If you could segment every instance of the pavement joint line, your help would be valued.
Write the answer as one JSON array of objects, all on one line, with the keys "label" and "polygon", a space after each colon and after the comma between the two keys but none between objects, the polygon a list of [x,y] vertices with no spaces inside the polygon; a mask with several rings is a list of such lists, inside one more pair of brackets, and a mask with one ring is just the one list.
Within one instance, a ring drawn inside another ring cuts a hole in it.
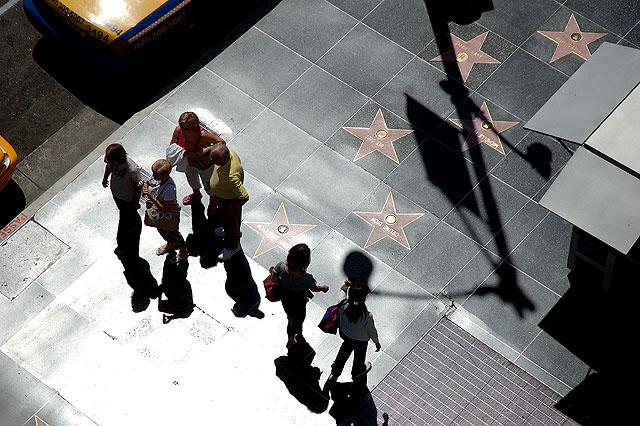
[{"label": "pavement joint line", "polygon": [[1,6],[0,7],[0,16],[1,16],[5,13],[11,8],[18,3],[22,1],[20,0],[9,0],[8,2]]}]

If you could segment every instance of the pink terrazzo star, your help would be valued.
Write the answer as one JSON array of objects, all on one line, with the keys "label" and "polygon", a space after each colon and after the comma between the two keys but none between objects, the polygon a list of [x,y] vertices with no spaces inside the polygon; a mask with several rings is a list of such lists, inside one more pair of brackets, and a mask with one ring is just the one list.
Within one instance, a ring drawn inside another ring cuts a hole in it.
[{"label": "pink terrazzo star", "polygon": [[463,81],[465,83],[475,63],[486,64],[500,64],[501,62],[490,56],[481,50],[483,44],[489,32],[486,32],[477,36],[468,42],[461,39],[453,34],[450,34],[451,40],[452,50],[449,51],[435,58],[430,61],[453,61],[457,62]]},{"label": "pink terrazzo star", "polygon": [[582,32],[573,13],[572,13],[563,32],[546,31],[536,31],[541,35],[551,40],[557,44],[556,48],[552,57],[550,63],[570,54],[574,54],[583,59],[587,59],[592,55],[587,45],[607,35],[607,33],[598,33]]}]

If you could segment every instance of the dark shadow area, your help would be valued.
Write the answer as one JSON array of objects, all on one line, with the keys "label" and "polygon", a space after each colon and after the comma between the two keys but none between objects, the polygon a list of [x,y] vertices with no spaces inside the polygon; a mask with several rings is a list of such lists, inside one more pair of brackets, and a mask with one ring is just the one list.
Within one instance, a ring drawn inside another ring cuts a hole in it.
[{"label": "dark shadow area", "polygon": [[551,176],[551,171],[552,153],[548,148],[539,142],[536,142],[527,147],[527,151],[525,152],[524,157],[535,170],[543,177],[547,180],[549,180]]},{"label": "dark shadow area", "polygon": [[[158,310],[164,313],[163,318],[163,323],[167,323],[174,319],[181,318],[186,318],[190,316],[194,309],[193,295],[190,283],[187,279],[188,268],[189,268],[188,258],[178,263],[171,262],[175,255],[175,251],[171,251],[165,257],[163,268],[163,273],[160,288],[162,292],[158,300]],[[166,298],[161,297],[163,292]]]},{"label": "dark shadow area", "polygon": [[264,313],[259,308],[261,300],[257,285],[251,273],[250,266],[244,252],[241,250],[223,263],[227,276],[225,283],[225,290],[228,295],[235,303],[231,311],[238,317],[252,316],[260,319],[264,317]]},{"label": "dark shadow area", "polygon": [[483,13],[494,9],[492,0],[449,0],[445,1],[433,0],[426,0],[426,2],[431,4],[439,9],[439,13],[448,21],[454,22],[460,25],[464,25],[469,24],[479,19]]},{"label": "dark shadow area", "polygon": [[[429,140],[420,145],[419,150],[429,179],[447,198],[450,204],[463,213],[459,216],[465,223],[465,228],[472,239],[480,241],[479,237],[475,236],[474,225],[466,220],[464,211],[482,218],[492,234],[496,236],[495,241],[498,248],[498,254],[502,259],[507,258],[511,250],[508,246],[504,236],[500,231],[504,225],[497,208],[490,181],[484,178],[487,173],[480,167],[473,166],[460,155],[454,154],[447,147],[433,140]],[[520,316],[524,315],[525,310],[534,311],[536,306],[524,294],[518,285],[515,269],[504,263],[496,272],[500,280],[494,287],[482,289],[483,295],[493,292],[506,302],[511,303]],[[455,140],[455,146],[461,146],[460,138],[467,136],[454,126],[443,121],[435,114],[410,96],[406,94],[409,119],[411,123],[430,122],[437,120],[441,123],[438,129],[439,134],[447,135],[447,140]],[[475,164],[483,164],[480,147],[476,146],[471,151]],[[471,111],[466,109],[458,109],[460,115],[472,120]],[[483,211],[481,211],[478,197],[482,198]],[[457,99],[458,91],[452,94],[452,100]],[[474,186],[479,179],[479,184]]]},{"label": "dark shadow area", "polygon": [[[229,296],[235,303],[231,310],[235,316],[240,317],[250,316],[263,319],[264,313],[259,310],[260,298],[257,285],[251,273],[250,266],[242,250],[223,263],[227,276],[225,283],[225,290]],[[187,236],[186,242],[190,257],[200,257],[200,265],[206,269],[217,266],[219,262],[218,255],[224,247],[224,239],[215,235],[215,230],[219,225],[216,217],[208,218],[205,213],[205,205],[199,200],[191,203],[192,223],[192,233]]]},{"label": "dark shadow area", "polygon": [[[367,386],[365,375],[364,380],[357,382],[344,382],[334,383],[329,387],[331,398],[334,402],[328,413],[335,419],[337,426],[377,426],[377,409],[371,394]],[[388,424],[388,416],[383,412],[384,425]]]},{"label": "dark shadow area", "polygon": [[209,219],[205,213],[205,207],[201,201],[197,200],[191,204],[192,224],[192,233],[187,236],[186,241],[187,247],[190,257],[199,257],[201,266],[206,269],[216,266],[219,262],[217,256],[223,248],[224,244],[223,239],[215,235],[214,229],[219,225],[215,217]]},{"label": "dark shadow area", "polygon": [[631,400],[632,373],[636,356],[633,340],[637,334],[636,327],[637,317],[634,304],[640,294],[635,285],[636,278],[628,278],[624,286],[620,285],[610,293],[601,289],[602,282],[597,275],[572,272],[568,276],[571,286],[540,323],[541,328],[589,366],[592,370],[582,382],[557,403],[556,408],[582,425],[593,426],[623,424],[634,416],[635,408]]},{"label": "dark shadow area", "polygon": [[141,312],[147,309],[150,303],[150,299],[155,299],[159,297],[161,292],[156,280],[153,276],[151,272],[149,263],[144,259],[138,256],[118,256],[124,268],[123,272],[128,284],[133,290],[131,300],[132,310],[135,312]]},{"label": "dark shadow area", "polygon": [[123,67],[122,72],[113,70],[122,67],[119,63],[111,67],[101,65],[65,44],[42,37],[33,48],[33,57],[37,64],[82,102],[101,114],[118,123],[122,124],[136,112],[159,99],[178,85],[191,74],[184,72],[193,65],[200,67],[208,62],[227,47],[275,6],[280,0],[250,0],[241,2],[216,2],[210,11],[201,12],[199,18],[174,39],[165,41],[156,51],[145,53],[143,60],[132,66]]},{"label": "dark shadow area", "polygon": [[[406,99],[409,122],[416,128],[437,129],[439,143],[432,139],[426,141],[419,148],[428,178],[460,213],[460,217],[469,236],[478,243],[482,241],[465,215],[469,213],[481,219],[494,237],[498,256],[505,260],[511,251],[501,230],[504,225],[490,181],[486,177],[488,168],[484,159],[478,134],[465,126],[461,129],[444,120],[407,94]],[[452,49],[453,44],[448,22],[468,23],[480,17],[482,12],[493,9],[492,1],[461,0],[448,2],[424,0],[439,52],[443,55]],[[439,85],[449,96],[456,110],[455,117],[463,123],[470,123],[479,116],[491,128],[489,117],[481,117],[480,108],[470,97],[470,90],[460,82],[464,81],[456,61],[443,61],[446,77]],[[512,304],[519,315],[523,316],[525,311],[534,311],[535,307],[518,286],[516,272],[513,268],[506,265],[496,270],[500,280],[495,286],[483,289],[484,294],[495,293],[504,301]],[[501,135],[501,142],[530,163],[532,167],[548,179],[550,168],[551,152],[541,144],[526,153],[520,152],[514,144]],[[466,161],[462,155],[453,155],[450,149],[444,145],[461,150],[465,141],[469,143],[468,153],[473,164]]]},{"label": "dark shadow area", "polygon": [[490,286],[484,285],[477,289],[474,293],[478,296],[483,296],[491,294],[495,294],[501,298],[505,303],[511,304],[521,318],[524,317],[527,311],[532,312],[536,310],[535,304],[524,294],[517,284],[516,271],[512,265],[506,262],[502,262],[495,271],[498,277],[498,282],[494,285]]},{"label": "dark shadow area", "polygon": [[26,198],[24,193],[17,183],[12,178],[0,193],[0,230],[8,224],[22,212],[26,206]]},{"label": "dark shadow area", "polygon": [[349,277],[353,277],[357,276],[361,277],[367,282],[373,271],[373,264],[369,258],[363,253],[356,251],[351,251],[346,257],[343,264],[343,271],[345,276]]},{"label": "dark shadow area", "polygon": [[287,356],[282,356],[274,360],[276,371],[276,375],[285,385],[292,396],[314,413],[322,413],[328,408],[329,398],[328,393],[322,390],[319,383],[321,372],[319,368],[311,365],[315,356],[315,352],[303,337],[298,343],[290,348]]}]

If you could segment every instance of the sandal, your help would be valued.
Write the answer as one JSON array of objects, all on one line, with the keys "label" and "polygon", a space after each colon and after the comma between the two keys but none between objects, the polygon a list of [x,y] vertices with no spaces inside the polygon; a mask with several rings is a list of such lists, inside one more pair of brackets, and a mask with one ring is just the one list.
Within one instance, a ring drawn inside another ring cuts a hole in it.
[{"label": "sandal", "polygon": [[185,205],[189,205],[193,203],[194,201],[202,199],[202,194],[200,194],[192,193],[192,194],[185,196],[182,200],[182,204]]},{"label": "sandal", "polygon": [[167,253],[173,249],[167,244],[164,245],[159,247],[158,247],[156,251],[156,254],[159,256],[163,255]]}]

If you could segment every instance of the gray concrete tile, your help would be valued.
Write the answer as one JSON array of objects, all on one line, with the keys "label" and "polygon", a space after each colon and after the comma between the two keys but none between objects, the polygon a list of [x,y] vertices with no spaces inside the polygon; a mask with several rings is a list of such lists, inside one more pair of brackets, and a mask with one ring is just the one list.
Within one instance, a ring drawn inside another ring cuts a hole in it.
[{"label": "gray concrete tile", "polygon": [[[243,167],[258,179],[272,188],[276,188],[321,145],[319,141],[270,110],[265,110],[233,140],[233,149],[241,156]],[[292,161],[281,161],[286,158]],[[269,162],[273,166],[266,166]]]},{"label": "gray concrete tile", "polygon": [[500,338],[506,344],[510,346],[517,352],[522,352],[534,339],[540,331],[539,322],[553,305],[558,301],[559,296],[521,272],[506,263],[502,263],[461,306],[474,318],[481,318],[482,326]]},{"label": "gray concrete tile", "polygon": [[[471,193],[466,196],[443,220],[479,244],[484,245],[498,234],[510,219],[520,211],[529,200],[520,193],[497,179],[490,175],[478,184]],[[497,256],[506,257],[509,253],[507,244],[496,244]]]},{"label": "gray concrete tile", "polygon": [[363,22],[390,39],[412,52],[416,54],[434,38],[433,31],[426,8],[425,3],[420,0],[385,0],[379,5],[365,18]]},{"label": "gray concrete tile", "polygon": [[548,181],[561,170],[569,159],[572,153],[564,147],[557,141],[545,136],[531,132],[524,137],[514,149],[510,152],[492,169],[491,173],[529,197],[533,198]]},{"label": "gray concrete tile", "polygon": [[19,296],[10,301],[4,297],[0,297],[0,321],[4,325],[0,331],[0,345],[9,339],[32,319],[53,300],[55,296],[48,291],[36,281],[30,284]]},{"label": "gray concrete tile", "polygon": [[4,353],[0,353],[0,374],[3,379],[0,388],[0,423],[4,425],[22,425],[35,413],[54,396],[56,392],[40,381],[12,359]]},{"label": "gray concrete tile", "polygon": [[[423,310],[432,301],[433,296],[405,277],[395,271],[391,271],[380,284],[375,287],[366,302],[368,309],[373,313],[381,344],[385,348],[398,339],[401,334],[406,339],[408,334],[403,334],[406,328],[420,316]],[[412,341],[404,341],[403,343],[410,346],[417,343],[418,339]]]},{"label": "gray concrete tile", "polygon": [[[193,111],[206,123],[224,139],[228,142],[250,122],[264,109],[262,105],[206,68],[199,71],[169,96],[161,105],[157,107],[156,111],[173,122],[177,122],[177,119],[182,112]],[[167,134],[168,140],[172,134]]]},{"label": "gray concrete tile", "polygon": [[316,64],[352,87],[370,97],[377,93],[389,80],[413,58],[412,54],[378,33],[363,25],[359,24],[348,32],[344,37],[316,62]]},{"label": "gray concrete tile", "polygon": [[366,98],[360,93],[320,68],[313,66],[308,70],[277,99],[271,104],[270,108],[292,123],[323,143],[340,128],[354,113],[366,103]]},{"label": "gray concrete tile", "polygon": [[355,0],[357,1],[349,0],[327,0],[334,5],[352,16],[357,19],[361,19],[372,11],[376,6],[382,2],[382,0]]},{"label": "gray concrete tile", "polygon": [[565,75],[520,49],[518,49],[479,87],[478,92],[523,121],[529,120],[564,83],[569,78]]},{"label": "gray concrete tile", "polygon": [[9,300],[13,300],[44,272],[68,251],[69,247],[40,225],[33,221],[29,221],[0,246],[0,267],[3,271],[0,281],[0,293]]},{"label": "gray concrete tile", "polygon": [[553,12],[559,7],[558,3],[563,3],[550,0],[542,0],[524,3],[520,2],[512,2],[509,0],[492,0],[493,5],[493,9],[484,13],[477,22],[516,45],[520,45],[538,29],[541,24],[546,21]]},{"label": "gray concrete tile", "polygon": [[[287,178],[277,190],[329,226],[335,226],[354,209],[357,204],[375,187],[377,183],[375,178],[327,147],[320,147],[293,173]],[[339,183],[335,180],[335,176],[341,176]]]},{"label": "gray concrete tile", "polygon": [[309,67],[311,63],[290,49],[258,29],[252,27],[238,39],[234,43],[232,47],[225,50],[205,66],[207,68],[247,94],[265,105],[269,104],[275,99]]},{"label": "gray concrete tile", "polygon": [[568,0],[564,2],[565,6],[599,23],[613,32],[619,34],[624,34],[636,25],[640,19],[640,12],[632,0],[624,0],[616,1],[615,5],[610,5],[607,7],[601,3],[592,1],[576,0]]},{"label": "gray concrete tile", "polygon": [[[536,227],[510,255],[507,260],[516,267],[559,294],[563,294],[567,288],[566,277],[568,270],[566,266],[572,226],[562,219],[554,215],[549,215]],[[539,249],[544,246],[544,250]]]},{"label": "gray concrete tile", "polygon": [[442,290],[449,282],[481,249],[477,244],[445,223],[440,222],[402,261],[395,269],[426,290],[434,295]]},{"label": "gray concrete tile", "polygon": [[315,61],[326,52],[357,23],[355,19],[323,0],[313,0],[302,2],[294,0],[286,0],[279,3],[274,10],[257,23],[256,27],[311,61]]}]

